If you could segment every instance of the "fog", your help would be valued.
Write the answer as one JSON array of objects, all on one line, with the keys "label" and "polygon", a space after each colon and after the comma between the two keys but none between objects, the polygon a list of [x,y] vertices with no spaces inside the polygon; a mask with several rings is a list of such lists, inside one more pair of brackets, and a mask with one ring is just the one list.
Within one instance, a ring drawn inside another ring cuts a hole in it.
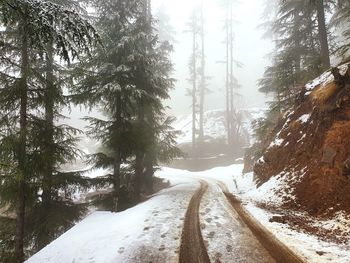
[{"label": "fog", "polygon": [[[262,94],[258,92],[257,80],[262,77],[265,68],[269,61],[267,55],[272,51],[273,45],[271,40],[262,38],[264,31],[258,27],[263,22],[262,17],[264,6],[264,1],[258,0],[252,0],[248,1],[242,1],[236,5],[234,12],[234,17],[237,22],[235,25],[235,59],[244,65],[242,68],[235,67],[235,75],[242,87],[240,92],[243,96],[243,102],[241,107],[264,107],[267,98]],[[160,8],[164,8],[171,20],[172,25],[176,31],[176,42],[174,46],[174,52],[172,57],[175,69],[174,76],[177,80],[175,89],[171,94],[171,99],[167,104],[172,108],[170,113],[176,116],[189,113],[191,104],[190,97],[186,97],[186,91],[191,85],[188,81],[189,75],[188,62],[191,55],[192,40],[190,34],[185,32],[186,28],[186,24],[189,20],[193,6],[200,1],[192,0],[178,0],[174,1],[164,0],[153,0],[153,11],[156,12]],[[206,96],[205,110],[218,109],[223,109],[225,106],[224,92],[225,78],[225,65],[217,62],[225,60],[225,34],[224,30],[225,8],[219,3],[223,2],[219,0],[204,0],[205,4],[204,10],[205,14],[206,50],[206,74],[211,78],[208,82],[208,87],[212,92]]]}]

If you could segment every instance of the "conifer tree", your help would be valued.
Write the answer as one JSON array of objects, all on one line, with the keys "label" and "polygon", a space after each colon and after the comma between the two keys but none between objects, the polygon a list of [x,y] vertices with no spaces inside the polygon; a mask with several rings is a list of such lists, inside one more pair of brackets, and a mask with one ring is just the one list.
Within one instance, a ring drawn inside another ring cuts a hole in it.
[{"label": "conifer tree", "polygon": [[[327,12],[331,7],[331,3],[324,4],[323,1],[293,1],[286,0],[282,1],[278,1],[278,8],[277,15],[270,28],[276,40],[276,49],[274,53],[273,65],[267,68],[264,77],[260,82],[260,90],[263,92],[274,92],[276,95],[276,99],[271,105],[271,109],[280,112],[282,112],[293,104],[295,95],[300,91],[300,87],[308,81],[318,75],[325,69],[329,67],[329,39],[331,38],[328,33],[325,18],[323,12]],[[327,34],[325,38],[325,31]]]},{"label": "conifer tree", "polygon": [[[49,179],[48,173],[53,173],[53,166],[58,169],[58,165],[74,154],[69,148],[71,141],[66,133],[57,132],[57,138],[63,140],[63,145],[58,145],[59,152],[45,151],[53,146],[52,141],[54,130],[52,126],[54,101],[53,86],[53,64],[49,65],[48,58],[52,52],[67,61],[76,57],[79,53],[87,51],[96,35],[92,27],[74,12],[66,10],[52,3],[33,0],[10,0],[1,3],[1,22],[5,29],[2,33],[5,37],[4,47],[1,51],[2,62],[7,61],[7,68],[2,72],[1,105],[2,111],[1,122],[3,130],[8,131],[1,136],[1,169],[3,178],[0,191],[2,198],[3,205],[7,205],[11,209],[16,209],[15,258],[16,262],[22,262],[24,258],[24,247],[25,227],[26,210],[28,215],[36,205],[44,202],[44,196],[37,197],[39,190],[45,192],[45,201],[50,200],[50,191],[47,180],[43,180],[43,176]],[[50,120],[51,126],[41,119],[41,109],[46,109],[46,120]],[[39,69],[42,65],[41,60],[46,59],[45,74],[41,74]],[[49,127],[50,131],[45,140],[40,137],[43,126],[47,133]],[[28,242],[32,243],[37,237],[34,232],[30,232]],[[42,159],[43,153],[48,154],[45,160]],[[44,162],[44,169],[41,165],[41,161],[49,161],[48,163]],[[8,33],[6,29],[15,28]],[[56,47],[52,51],[49,46]],[[9,185],[13,185],[11,189],[7,189]],[[49,111],[51,107],[51,117]]]},{"label": "conifer tree", "polygon": [[156,156],[150,154],[156,145],[152,144],[155,140],[152,138],[158,138],[160,134],[156,132],[156,127],[162,125],[156,120],[162,120],[165,115],[165,109],[161,102],[169,97],[169,92],[173,87],[173,79],[169,76],[172,70],[172,65],[169,59],[169,55],[172,49],[167,42],[161,43],[153,29],[153,20],[150,8],[150,1],[146,1],[146,6],[143,2],[141,16],[136,21],[134,35],[138,36],[137,47],[137,51],[140,59],[136,63],[135,85],[136,89],[141,91],[141,95],[136,101],[138,107],[136,115],[136,126],[138,131],[145,136],[137,136],[140,138],[135,151],[135,199],[139,201],[141,191],[146,179],[147,185],[146,190],[151,191],[152,178],[154,172],[153,168],[157,162]]},{"label": "conifer tree", "polygon": [[96,25],[100,33],[103,46],[97,49],[93,60],[87,66],[89,71],[77,73],[85,75],[80,84],[75,91],[74,100],[77,103],[82,103],[92,108],[96,107],[101,108],[107,119],[87,118],[92,128],[90,134],[96,139],[101,141],[103,146],[104,151],[90,156],[91,162],[95,163],[95,168],[104,167],[112,167],[113,173],[107,175],[107,179],[113,187],[113,192],[110,209],[114,212],[118,210],[120,188],[123,182],[121,166],[132,156],[132,152],[135,147],[132,141],[133,127],[135,112],[135,99],[139,94],[135,87],[133,79],[134,69],[133,64],[136,58],[133,48],[134,40],[132,37],[132,20],[140,13],[140,5],[139,1],[120,0],[116,1],[94,1],[94,5],[98,18]]},{"label": "conifer tree", "polygon": [[198,81],[199,83],[198,76],[198,72],[199,64],[198,66],[199,56],[198,42],[199,34],[199,23],[198,18],[199,20],[198,14],[194,8],[191,16],[188,25],[187,23],[188,28],[186,32],[191,33],[192,43],[192,52],[189,63],[189,67],[190,75],[189,81],[193,87],[190,89],[188,89],[188,95],[191,96],[192,106],[191,104],[192,114],[192,152],[195,156],[196,152],[197,142],[197,120],[198,106],[199,108],[198,101]]},{"label": "conifer tree", "polygon": [[224,24],[225,32],[225,44],[226,56],[224,61],[226,68],[225,95],[226,105],[226,121],[227,143],[232,150],[232,146],[237,142],[239,136],[238,136],[237,132],[239,129],[239,114],[235,100],[240,96],[237,90],[240,87],[234,73],[234,67],[240,65],[234,58],[235,47],[234,46],[234,19],[233,12],[236,1],[234,0],[224,0],[223,4],[226,10],[225,25]]},{"label": "conifer tree", "polygon": [[175,37],[176,33],[176,32],[174,28],[171,24],[170,18],[168,14],[166,13],[166,9],[164,5],[161,5],[157,11],[156,15],[155,13],[156,26],[159,39],[162,42],[168,41],[169,43],[173,45],[176,41]]},{"label": "conifer tree", "polygon": [[[124,207],[125,200],[121,200],[126,191],[129,199],[132,192],[132,200],[127,201],[138,202],[144,189],[152,190],[152,177],[159,157],[154,150],[159,147],[161,134],[158,130],[164,119],[164,108],[161,101],[169,97],[168,92],[173,86],[173,81],[169,76],[172,66],[168,58],[171,49],[168,43],[159,43],[153,28],[149,2],[142,0],[128,1],[130,0],[104,1],[95,1],[98,18],[97,26],[101,33],[104,49],[98,49],[95,58],[92,62],[89,70],[76,91],[75,99],[76,103],[84,103],[89,106],[101,108],[106,115],[106,119],[89,118],[92,129],[90,134],[96,138],[102,141],[104,151],[91,156],[91,161],[95,163],[95,168],[99,167],[112,168],[113,173],[106,176],[108,182],[113,185],[112,211],[117,211]],[[122,166],[129,169],[122,169]]]},{"label": "conifer tree", "polygon": [[272,34],[276,44],[271,66],[267,67],[263,78],[259,81],[260,91],[274,94],[275,98],[270,104],[270,109],[265,120],[260,120],[256,130],[267,130],[272,128],[285,111],[294,105],[296,96],[300,93],[303,86],[310,80],[314,78],[330,67],[330,44],[333,37],[328,28],[329,24],[327,18],[333,11],[335,5],[335,1],[312,0],[306,1],[280,0],[276,2],[276,17],[273,17],[268,30]]},{"label": "conifer tree", "polygon": [[337,50],[340,55],[344,57],[344,56],[348,56],[343,59],[347,59],[349,58],[349,54],[348,53],[350,49],[350,29],[349,31],[350,25],[350,2],[345,0],[339,0],[336,6],[335,7],[335,11],[332,18],[332,24],[335,28],[340,30],[344,39],[340,44]]},{"label": "conifer tree", "polygon": [[198,141],[203,144],[204,134],[204,119],[205,99],[205,95],[206,95],[208,91],[207,86],[206,65],[206,61],[205,38],[205,30],[204,7],[204,1],[202,0],[200,10],[200,16],[199,20],[200,24],[199,26],[200,48],[200,68],[199,73],[200,77],[199,88],[199,128]]}]

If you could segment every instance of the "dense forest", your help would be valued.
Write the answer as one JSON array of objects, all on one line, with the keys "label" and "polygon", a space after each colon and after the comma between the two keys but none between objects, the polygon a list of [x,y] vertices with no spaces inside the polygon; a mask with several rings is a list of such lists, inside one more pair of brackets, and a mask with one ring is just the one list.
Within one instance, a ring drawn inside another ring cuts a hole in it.
[{"label": "dense forest", "polygon": [[[74,202],[73,198],[77,190],[100,189],[111,189],[110,193],[95,201],[94,205],[113,212],[118,212],[138,203],[154,192],[154,174],[160,165],[182,155],[176,141],[177,132],[172,126],[174,118],[168,116],[164,101],[170,98],[175,81],[172,77],[173,65],[170,59],[174,37],[166,16],[161,12],[153,18],[151,0],[0,0],[0,258],[0,262],[22,262],[65,232],[86,215],[91,204],[87,202]],[[250,150],[258,159],[261,155],[262,145],[266,135],[272,131],[288,109],[294,105],[303,91],[305,84],[333,66],[349,60],[350,40],[350,2],[346,0],[278,0],[267,2],[265,19],[266,36],[272,38],[275,48],[271,56],[271,64],[258,84],[261,92],[273,95],[266,116],[257,120],[254,125],[256,143]],[[188,94],[192,100],[192,152],[196,155],[197,148],[204,140],[204,106],[209,94],[208,83],[210,79],[206,66],[205,20],[202,6],[194,10],[188,24],[187,32],[193,40],[192,54],[188,62],[190,88]],[[234,102],[239,98],[239,85],[233,70],[236,66],[233,21],[234,0],[226,0],[221,3],[227,12],[224,21],[226,78],[225,83],[226,145],[231,149],[240,143],[241,116]],[[98,110],[104,117],[98,118],[92,113],[84,119],[89,125],[88,130],[78,129],[65,124],[68,117],[61,113],[74,107],[86,108],[92,112]],[[78,158],[83,158],[91,169],[109,168],[110,173],[97,178],[84,177],[86,170],[68,172],[61,167],[73,162]],[[102,143],[97,153],[85,155],[77,145],[81,137],[86,135]]]},{"label": "dense forest", "polygon": [[[120,211],[121,188],[124,194],[124,203],[139,203],[142,193],[152,193],[153,175],[159,160],[164,162],[180,153],[173,142],[176,134],[171,127],[172,118],[166,116],[162,101],[168,98],[174,82],[170,75],[173,67],[168,57],[172,47],[167,41],[159,41],[151,13],[150,1],[138,0],[104,1],[73,1],[7,0],[0,3],[1,38],[0,43],[0,150],[0,194],[1,206],[12,216],[1,218],[0,262],[21,262],[34,252],[42,248],[73,225],[86,212],[87,204],[72,202],[72,196],[77,189],[87,189],[95,187],[111,186],[114,192],[104,200],[99,200],[112,211]],[[85,117],[91,125],[88,134],[102,142],[101,152],[87,157],[93,168],[110,167],[114,172],[98,179],[90,179],[83,176],[83,171],[66,172],[61,169],[62,165],[70,162],[83,153],[75,146],[82,132],[65,124],[62,109],[78,105],[101,110],[105,118]],[[86,8],[94,11],[89,13]]]},{"label": "dense forest", "polygon": [[349,29],[350,21],[350,3],[347,1],[328,1],[320,0],[300,1],[287,0],[283,1],[268,1],[266,5],[265,16],[266,21],[263,25],[266,29],[266,37],[272,38],[275,44],[275,50],[270,54],[272,62],[270,66],[266,68],[263,78],[261,78],[258,84],[261,92],[274,95],[265,117],[257,120],[255,123],[255,135],[258,142],[252,149],[258,157],[261,152],[261,148],[265,135],[272,131],[278,122],[288,110],[294,106],[298,98],[303,91],[306,83],[315,78],[325,71],[330,69],[331,65],[336,66],[342,62],[349,60],[350,38],[350,33]]}]

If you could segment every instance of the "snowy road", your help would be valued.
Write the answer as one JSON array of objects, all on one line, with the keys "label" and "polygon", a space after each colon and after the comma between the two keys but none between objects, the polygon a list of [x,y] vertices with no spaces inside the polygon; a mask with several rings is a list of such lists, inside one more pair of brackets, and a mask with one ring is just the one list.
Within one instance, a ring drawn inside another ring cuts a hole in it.
[{"label": "snowy road", "polygon": [[[297,260],[293,261],[283,261],[270,251],[266,250],[270,247],[263,244],[265,239],[257,238],[234,208],[222,190],[227,186],[222,182],[209,177],[204,173],[193,173],[171,169],[165,169],[157,175],[170,181],[171,187],[162,191],[147,201],[124,212],[115,214],[107,212],[95,212],[27,261],[31,263],[73,263],[113,263],[117,262],[124,263],[139,263],[162,262],[166,263],[179,262],[183,263],[232,262],[302,262]],[[284,254],[277,247],[277,252]]]},{"label": "snowy road", "polygon": [[218,185],[210,180],[210,186],[204,197],[200,207],[200,211],[202,227],[202,231],[207,247],[208,253],[212,262],[257,262],[262,263],[275,262],[264,248],[254,236],[248,227],[240,218],[236,211],[232,209],[221,189]]}]

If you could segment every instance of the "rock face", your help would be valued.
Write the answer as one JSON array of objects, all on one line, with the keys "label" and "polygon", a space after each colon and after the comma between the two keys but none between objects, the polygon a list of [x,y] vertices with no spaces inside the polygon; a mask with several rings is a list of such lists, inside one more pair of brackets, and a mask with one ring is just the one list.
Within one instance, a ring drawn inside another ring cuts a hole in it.
[{"label": "rock face", "polygon": [[252,167],[260,185],[264,183],[274,176],[284,173],[290,183],[288,191],[293,190],[293,197],[285,205],[293,208],[305,210],[315,215],[331,214],[341,210],[350,211],[350,78],[347,64],[340,67],[341,80],[335,79],[331,72],[327,72],[306,86],[306,92],[298,100],[297,104],[278,124],[272,134],[268,135],[265,149],[262,157]]}]

